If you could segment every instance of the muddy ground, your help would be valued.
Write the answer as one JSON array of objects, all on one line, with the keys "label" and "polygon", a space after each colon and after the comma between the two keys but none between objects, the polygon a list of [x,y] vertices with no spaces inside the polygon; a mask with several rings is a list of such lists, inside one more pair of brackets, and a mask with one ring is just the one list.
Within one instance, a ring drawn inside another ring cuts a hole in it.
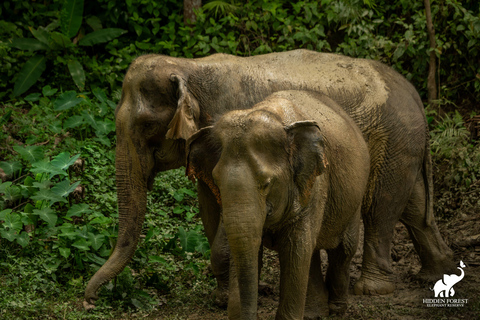
[{"label": "muddy ground", "polygon": [[[349,297],[349,307],[343,319],[403,319],[480,319],[480,212],[473,214],[458,216],[448,221],[438,221],[439,228],[447,243],[454,252],[454,260],[458,267],[461,260],[465,263],[465,276],[463,280],[454,286],[455,292],[454,299],[468,299],[467,303],[462,306],[452,307],[429,307],[425,304],[423,299],[435,298],[431,289],[436,282],[421,282],[414,277],[421,268],[420,261],[407,232],[406,228],[400,223],[396,226],[392,250],[393,269],[396,277],[396,289],[394,293],[383,296],[356,296],[351,293]],[[267,251],[265,255],[265,267],[261,278],[270,285],[271,290],[266,290],[259,297],[258,319],[274,319],[276,309],[278,305],[278,278],[279,274],[278,261],[275,253]],[[228,319],[226,311],[215,307],[209,304],[170,308],[167,304],[159,308],[148,317],[152,319],[190,319],[195,320]],[[351,267],[351,288],[360,275],[362,252],[360,245]]]}]

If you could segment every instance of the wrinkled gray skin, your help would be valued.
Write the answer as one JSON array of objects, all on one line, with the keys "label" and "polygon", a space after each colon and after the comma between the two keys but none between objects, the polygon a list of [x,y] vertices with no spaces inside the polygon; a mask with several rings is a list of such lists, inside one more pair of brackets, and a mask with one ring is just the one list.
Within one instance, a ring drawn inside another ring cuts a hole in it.
[{"label": "wrinkled gray skin", "polygon": [[[185,140],[200,128],[210,125],[215,118],[230,110],[250,108],[274,92],[283,90],[302,89],[324,93],[338,103],[352,118],[361,130],[369,148],[371,166],[366,200],[361,208],[365,229],[364,257],[361,278],[356,282],[355,291],[360,294],[386,294],[394,290],[391,272],[390,249],[394,226],[399,219],[406,225],[422,262],[422,275],[441,275],[449,264],[452,253],[442,240],[434,220],[432,203],[433,191],[427,125],[420,98],[411,84],[392,69],[378,62],[304,50],[297,50],[244,58],[221,54],[199,59],[186,59],[155,55],[141,56],[132,63],[124,79],[121,99],[116,109],[116,167],[119,216],[119,234],[114,253],[88,283],[85,293],[85,307],[90,309],[97,298],[97,289],[120,273],[134,254],[141,231],[146,209],[146,195],[158,172],[185,165]],[[205,182],[199,181],[198,186],[200,213],[212,251],[212,269],[219,283],[216,292],[218,302],[225,301],[228,288],[228,247],[222,231],[218,229],[220,210],[215,196]]]},{"label": "wrinkled gray skin", "polygon": [[[311,319],[328,314],[328,305],[333,313],[342,313],[346,310],[350,262],[357,248],[361,206],[369,175],[370,165],[369,152],[361,132],[351,118],[332,100],[317,93],[301,91],[280,91],[268,97],[251,109],[231,111],[220,118],[214,126],[201,129],[187,141],[187,173],[192,179],[198,176],[207,181],[212,177],[221,196],[222,218],[233,260],[233,268],[230,274],[230,293],[228,307],[229,319],[257,320],[258,270],[258,255],[262,241],[279,252],[281,274],[280,283],[280,299],[276,319],[303,319],[308,286],[307,317]],[[323,282],[319,254],[319,249],[327,249],[329,262],[326,280],[329,295]]]}]

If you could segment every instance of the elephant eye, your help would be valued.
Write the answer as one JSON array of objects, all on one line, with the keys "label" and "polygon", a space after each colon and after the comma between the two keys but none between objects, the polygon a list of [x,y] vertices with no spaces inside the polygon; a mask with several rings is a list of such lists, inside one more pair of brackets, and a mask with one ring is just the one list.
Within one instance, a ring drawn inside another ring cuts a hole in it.
[{"label": "elephant eye", "polygon": [[273,215],[272,214],[273,210],[273,206],[268,200],[266,203],[266,210],[267,216]]},{"label": "elephant eye", "polygon": [[268,194],[269,189],[272,184],[272,179],[270,178],[268,178],[264,180],[260,185],[260,190],[264,192],[267,192]]}]

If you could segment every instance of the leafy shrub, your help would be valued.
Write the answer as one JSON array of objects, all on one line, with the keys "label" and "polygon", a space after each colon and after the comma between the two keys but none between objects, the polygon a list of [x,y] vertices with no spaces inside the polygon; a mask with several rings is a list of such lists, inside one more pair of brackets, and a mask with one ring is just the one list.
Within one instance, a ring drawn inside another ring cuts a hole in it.
[{"label": "leafy shrub", "polygon": [[431,132],[431,142],[435,172],[434,171],[435,184],[437,216],[450,217],[460,209],[464,213],[473,210],[478,210],[480,203],[478,200],[480,172],[480,150],[476,141],[471,141],[470,137],[470,133],[465,127],[463,118],[457,110],[453,115],[445,115],[434,128]]},{"label": "leafy shrub", "polygon": [[[99,230],[95,227],[101,219],[104,224],[109,219],[99,212],[93,212],[87,203],[80,203],[82,199],[82,187],[74,199],[71,195],[80,185],[81,181],[75,172],[69,169],[80,156],[81,146],[87,136],[95,135],[92,140],[111,147],[111,134],[114,130],[114,122],[110,120],[113,103],[107,99],[104,92],[97,88],[93,93],[98,97],[96,102],[71,90],[57,95],[57,90],[47,86],[42,89],[42,94],[33,93],[25,99],[33,106],[28,114],[15,113],[13,117],[26,127],[16,129],[14,124],[7,123],[7,132],[23,139],[11,148],[17,155],[6,161],[0,162],[0,168],[13,180],[0,183],[0,220],[5,222],[0,228],[1,237],[24,248],[29,246],[31,250],[38,246],[50,248],[54,253],[48,268],[53,276],[60,264],[72,266],[76,270],[84,269],[83,262],[92,262],[102,264],[108,256],[111,248],[110,239],[114,237],[112,228]],[[58,147],[63,142],[65,147],[77,143],[75,147],[78,151],[73,157],[67,150],[53,155],[51,147]],[[35,126],[28,125],[33,119],[39,119]],[[58,138],[50,144],[51,136]],[[83,220],[90,221],[87,225],[83,224]],[[43,145],[51,145],[49,149]]]},{"label": "leafy shrub", "polygon": [[[13,94],[17,96],[27,91],[40,77],[45,70],[47,59],[56,59],[56,61],[67,66],[75,84],[80,90],[84,89],[86,76],[82,65],[75,56],[81,56],[81,52],[77,47],[77,41],[79,46],[91,46],[113,40],[127,31],[117,28],[109,28],[103,29],[99,21],[91,18],[87,22],[94,31],[85,35],[79,33],[82,22],[84,5],[83,0],[66,0],[63,5],[58,18],[44,27],[42,26],[37,29],[30,26],[29,29],[34,38],[13,38],[9,44],[13,47],[26,51],[45,51],[46,54],[37,53],[27,61],[18,74],[15,84]],[[54,31],[60,27],[61,32]]]},{"label": "leafy shrub", "polygon": [[[44,253],[37,256],[40,266],[34,268],[47,278],[74,290],[83,290],[86,281],[107,259],[115,245],[117,235],[118,215],[116,208],[115,177],[114,160],[115,128],[113,113],[116,103],[109,99],[104,90],[96,88],[89,92],[79,93],[73,90],[62,92],[47,85],[38,93],[31,93],[25,99],[0,109],[0,124],[3,128],[0,152],[0,165],[7,180],[0,184],[0,249],[6,258],[0,266],[0,270],[8,270],[15,259],[31,259],[38,252]],[[148,198],[147,228],[144,233],[144,237],[130,265],[114,283],[106,286],[102,291],[107,303],[113,303],[119,298],[126,298],[125,307],[148,309],[159,302],[152,298],[149,287],[168,293],[175,284],[176,272],[181,264],[186,277],[205,278],[203,274],[209,254],[209,247],[198,218],[198,205],[193,184],[186,178],[182,169],[159,174],[156,186]],[[72,169],[81,158],[85,170]],[[7,284],[19,274],[8,272]],[[18,310],[12,304],[7,310]]]}]

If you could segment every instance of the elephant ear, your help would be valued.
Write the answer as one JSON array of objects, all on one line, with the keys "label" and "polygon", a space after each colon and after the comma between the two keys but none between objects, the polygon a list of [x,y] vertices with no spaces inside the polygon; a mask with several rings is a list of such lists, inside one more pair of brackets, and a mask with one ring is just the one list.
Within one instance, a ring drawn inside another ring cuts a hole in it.
[{"label": "elephant ear", "polygon": [[198,130],[197,124],[200,113],[199,103],[198,102],[187,88],[186,80],[176,74],[172,74],[170,78],[171,81],[177,84],[178,96],[178,103],[176,113],[168,126],[168,130],[166,134],[166,138],[171,139],[184,139],[186,140]]},{"label": "elephant ear", "polygon": [[213,179],[212,172],[220,157],[220,149],[215,142],[211,134],[212,128],[214,127],[209,126],[201,129],[188,138],[186,144],[186,174],[192,182],[195,182],[197,179],[203,181],[210,189],[216,198],[218,204],[221,205],[221,201],[220,192]]},{"label": "elephant ear", "polygon": [[310,200],[312,188],[315,182],[317,176],[321,175],[328,164],[324,154],[324,139],[318,125],[315,121],[298,121],[284,128],[289,138],[290,148],[290,161],[293,168],[295,184],[299,192],[300,202],[302,206],[306,206]]}]

